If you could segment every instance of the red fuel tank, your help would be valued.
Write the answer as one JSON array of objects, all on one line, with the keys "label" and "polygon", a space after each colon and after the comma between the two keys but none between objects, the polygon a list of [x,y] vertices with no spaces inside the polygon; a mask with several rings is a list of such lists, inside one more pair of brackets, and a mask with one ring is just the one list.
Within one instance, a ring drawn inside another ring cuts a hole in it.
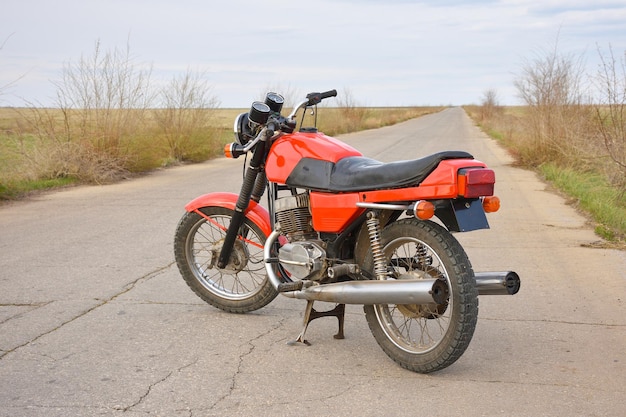
[{"label": "red fuel tank", "polygon": [[327,136],[322,133],[313,133],[297,132],[292,134],[288,134],[281,137],[274,142],[271,148],[266,162],[265,171],[268,179],[273,182],[280,184],[285,184],[288,177],[301,159],[306,158],[328,161],[334,163],[343,158],[349,156],[363,156],[360,152],[348,145],[334,138]]}]

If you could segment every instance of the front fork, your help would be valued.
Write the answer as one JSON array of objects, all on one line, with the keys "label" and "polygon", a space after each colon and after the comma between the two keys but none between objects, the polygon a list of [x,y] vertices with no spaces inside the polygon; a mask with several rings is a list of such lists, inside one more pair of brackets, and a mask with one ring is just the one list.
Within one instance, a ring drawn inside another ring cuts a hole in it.
[{"label": "front fork", "polygon": [[252,158],[244,176],[244,180],[241,189],[230,224],[226,233],[217,264],[218,268],[223,269],[228,265],[234,243],[245,220],[245,212],[248,207],[251,200],[259,201],[265,189],[267,181],[262,167],[265,157],[267,142],[263,139],[255,148]]}]

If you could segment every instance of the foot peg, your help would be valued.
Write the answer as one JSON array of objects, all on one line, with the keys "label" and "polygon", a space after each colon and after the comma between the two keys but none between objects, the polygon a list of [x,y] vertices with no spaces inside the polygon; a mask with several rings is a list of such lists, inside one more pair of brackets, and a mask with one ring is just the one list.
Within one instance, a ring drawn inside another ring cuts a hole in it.
[{"label": "foot peg", "polygon": [[345,304],[338,304],[331,310],[319,312],[313,308],[314,300],[308,300],[304,316],[304,323],[303,328],[297,339],[294,341],[288,342],[289,345],[303,344],[307,346],[311,344],[305,339],[305,334],[309,323],[318,318],[332,316],[337,317],[339,326],[338,333],[333,336],[336,339],[344,339],[344,328]]}]

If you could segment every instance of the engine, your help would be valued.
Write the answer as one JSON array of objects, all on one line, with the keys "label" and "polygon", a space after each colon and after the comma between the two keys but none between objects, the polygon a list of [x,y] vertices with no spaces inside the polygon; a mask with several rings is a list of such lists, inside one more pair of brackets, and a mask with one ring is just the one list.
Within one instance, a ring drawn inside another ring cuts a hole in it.
[{"label": "engine", "polygon": [[323,242],[319,240],[318,235],[312,227],[312,218],[309,207],[309,197],[307,192],[277,199],[275,209],[277,221],[289,242],[279,248],[279,261],[286,271],[291,275],[292,279],[300,279],[321,280],[325,275],[327,264]]}]

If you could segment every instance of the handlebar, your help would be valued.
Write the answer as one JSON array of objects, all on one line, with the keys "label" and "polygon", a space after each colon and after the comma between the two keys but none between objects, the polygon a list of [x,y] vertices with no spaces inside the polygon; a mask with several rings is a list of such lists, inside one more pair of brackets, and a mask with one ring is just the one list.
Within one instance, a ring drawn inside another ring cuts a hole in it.
[{"label": "handlebar", "polygon": [[320,103],[324,99],[337,96],[336,88],[322,93],[314,92],[307,94],[306,97],[307,99],[301,102],[293,108],[292,112],[287,116],[287,119],[293,119],[300,108],[303,108],[316,105]]},{"label": "handlebar", "polygon": [[[270,114],[269,109],[265,109],[266,104],[259,102],[254,103],[249,113],[243,113],[236,118],[235,125],[235,134],[237,139],[237,143],[227,144],[224,149],[225,156],[232,158],[237,158],[253,149],[259,142],[269,140],[278,133],[292,133],[296,126],[295,115],[299,109],[317,105],[324,99],[337,96],[337,91],[334,89],[324,92],[313,92],[306,95],[306,99],[295,106],[290,114],[286,118],[282,116],[277,112]],[[241,139],[242,132],[239,131],[239,121],[242,116],[247,116],[248,119],[243,119],[246,124],[254,111],[258,113],[254,118],[255,125],[261,130],[254,129],[256,133],[250,132],[245,135],[249,138],[255,135],[254,139],[245,141]]]}]

